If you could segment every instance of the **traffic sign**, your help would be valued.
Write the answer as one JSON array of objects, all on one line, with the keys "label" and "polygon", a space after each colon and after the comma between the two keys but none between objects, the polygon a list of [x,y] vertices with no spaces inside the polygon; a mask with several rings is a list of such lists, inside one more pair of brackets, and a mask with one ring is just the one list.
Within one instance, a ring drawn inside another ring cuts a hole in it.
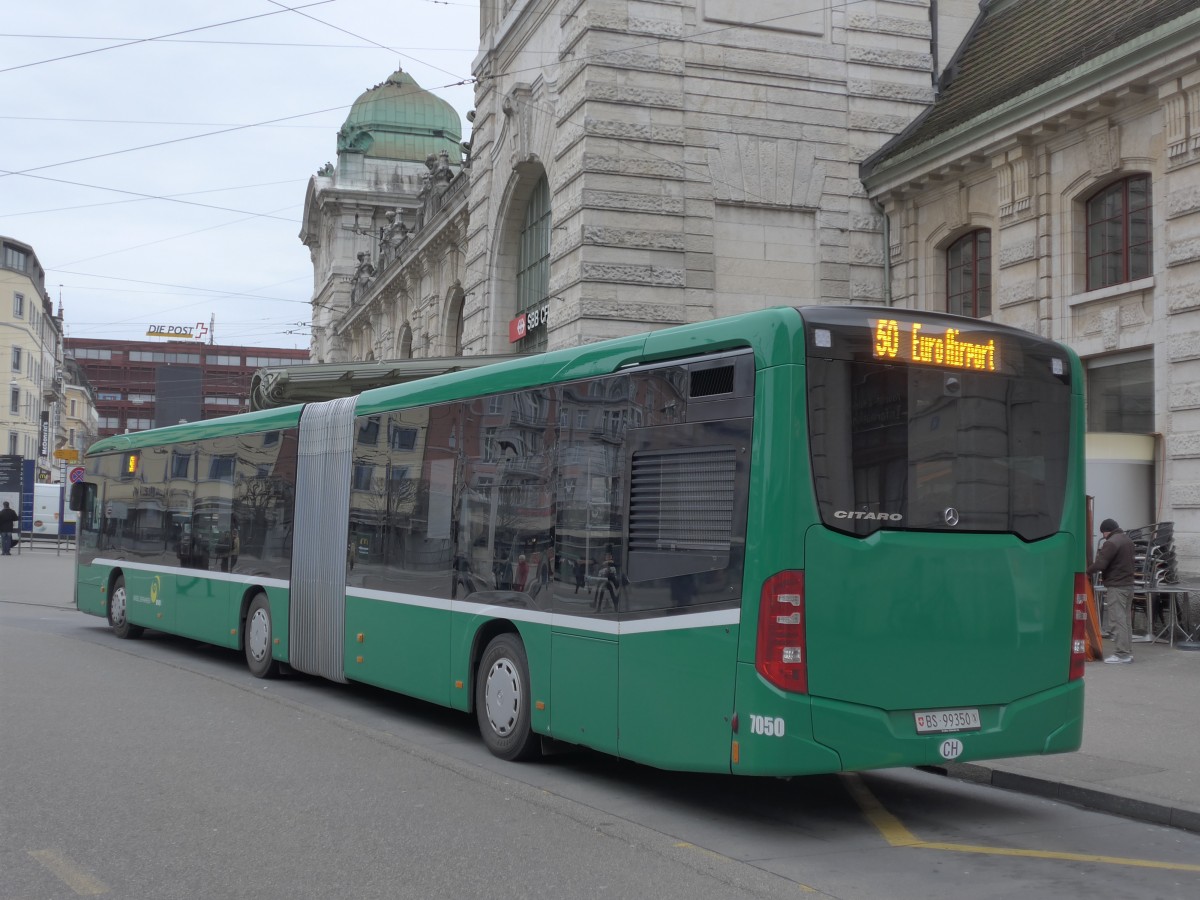
[{"label": "traffic sign", "polygon": [[73,462],[78,461],[79,457],[79,451],[75,448],[61,448],[54,451],[54,458],[61,460]]},{"label": "traffic sign", "polygon": [[85,479],[85,468],[81,466],[77,467],[73,467],[69,472],[68,479],[70,483],[82,483]]}]

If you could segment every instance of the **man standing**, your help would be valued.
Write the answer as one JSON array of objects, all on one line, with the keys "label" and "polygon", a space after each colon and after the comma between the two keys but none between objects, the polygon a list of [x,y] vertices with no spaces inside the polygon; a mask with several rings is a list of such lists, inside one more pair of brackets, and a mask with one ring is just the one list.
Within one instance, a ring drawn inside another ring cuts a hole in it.
[{"label": "man standing", "polygon": [[0,510],[0,550],[4,556],[11,555],[11,551],[14,533],[18,520],[18,514],[10,506],[9,501],[4,501]]},{"label": "man standing", "polygon": [[1116,647],[1114,654],[1104,659],[1107,664],[1132,663],[1131,644],[1130,607],[1134,582],[1134,546],[1132,541],[1120,528],[1116,521],[1110,518],[1101,522],[1100,531],[1105,540],[1100,548],[1092,565],[1085,570],[1090,574],[1100,573],[1106,592],[1106,603],[1109,625],[1113,629]]}]

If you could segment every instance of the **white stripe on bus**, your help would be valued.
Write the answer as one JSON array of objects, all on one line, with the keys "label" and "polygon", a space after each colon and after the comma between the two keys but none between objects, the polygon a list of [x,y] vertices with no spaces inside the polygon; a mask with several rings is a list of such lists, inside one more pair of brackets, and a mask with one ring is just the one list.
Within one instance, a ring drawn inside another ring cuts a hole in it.
[{"label": "white stripe on bus", "polygon": [[[677,613],[623,621],[594,618],[590,616],[554,613],[517,607],[443,599],[397,592],[355,588],[345,591],[348,597],[510,620],[610,635],[650,633],[740,624],[740,610],[735,608],[693,613]],[[136,570],[142,572],[180,577],[193,577],[240,584],[290,589],[290,582],[282,579],[257,577],[243,574],[206,571],[104,558],[96,558],[92,564]]]}]

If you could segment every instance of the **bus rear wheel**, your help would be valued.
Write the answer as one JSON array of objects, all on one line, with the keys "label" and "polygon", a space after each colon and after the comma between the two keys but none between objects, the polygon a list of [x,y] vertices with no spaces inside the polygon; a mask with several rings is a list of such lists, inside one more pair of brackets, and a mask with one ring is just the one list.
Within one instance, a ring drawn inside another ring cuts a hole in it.
[{"label": "bus rear wheel", "polygon": [[121,639],[134,639],[139,637],[144,633],[144,628],[130,623],[127,616],[128,608],[128,596],[123,575],[119,575],[114,582],[109,595],[107,619],[111,629],[116,636]]},{"label": "bus rear wheel", "polygon": [[482,740],[493,755],[509,761],[529,760],[540,755],[540,739],[531,729],[530,687],[527,657],[522,643],[517,636],[508,633],[499,635],[490,642],[484,652],[477,673],[475,704]]},{"label": "bus rear wheel", "polygon": [[259,678],[272,678],[278,673],[278,665],[272,656],[273,637],[270,607],[266,595],[260,592],[251,600],[244,625],[244,648],[246,661],[251,674]]}]

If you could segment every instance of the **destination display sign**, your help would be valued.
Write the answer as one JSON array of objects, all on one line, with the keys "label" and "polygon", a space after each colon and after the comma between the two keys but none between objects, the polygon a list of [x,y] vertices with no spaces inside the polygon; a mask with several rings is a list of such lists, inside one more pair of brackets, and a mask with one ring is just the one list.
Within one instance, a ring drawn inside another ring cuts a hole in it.
[{"label": "destination display sign", "polygon": [[993,372],[1000,371],[1000,348],[995,338],[990,336],[985,340],[974,340],[964,336],[962,330],[937,323],[925,323],[886,319],[870,320],[873,333],[872,352],[874,357],[881,360],[939,367],[948,369]]}]

